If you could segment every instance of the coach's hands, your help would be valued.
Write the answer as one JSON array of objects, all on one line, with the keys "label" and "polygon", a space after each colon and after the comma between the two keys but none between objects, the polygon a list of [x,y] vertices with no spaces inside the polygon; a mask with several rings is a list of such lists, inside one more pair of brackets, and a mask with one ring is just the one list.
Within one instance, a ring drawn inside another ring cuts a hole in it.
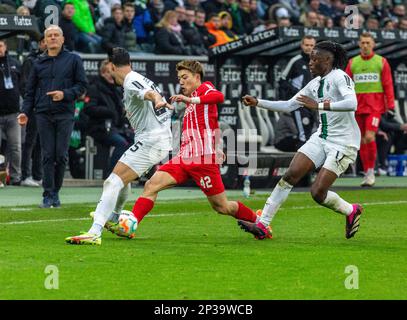
[{"label": "coach's hands", "polygon": [[171,103],[178,102],[191,103],[191,98],[180,94],[178,95],[174,95],[170,97],[170,99]]},{"label": "coach's hands", "polygon": [[26,114],[24,113],[20,113],[17,117],[18,124],[21,126],[25,126],[27,124],[28,120],[28,118]]},{"label": "coach's hands", "polygon": [[46,94],[49,96],[51,96],[53,101],[59,101],[63,100],[64,96],[64,92],[62,91],[57,90],[55,91],[47,92]]},{"label": "coach's hands", "polygon": [[300,104],[307,108],[311,110],[317,110],[318,108],[318,102],[317,102],[311,98],[303,95],[301,95],[296,98],[296,99]]},{"label": "coach's hands", "polygon": [[255,97],[248,95],[246,95],[242,97],[242,101],[245,106],[247,106],[256,107],[258,103],[258,99]]}]

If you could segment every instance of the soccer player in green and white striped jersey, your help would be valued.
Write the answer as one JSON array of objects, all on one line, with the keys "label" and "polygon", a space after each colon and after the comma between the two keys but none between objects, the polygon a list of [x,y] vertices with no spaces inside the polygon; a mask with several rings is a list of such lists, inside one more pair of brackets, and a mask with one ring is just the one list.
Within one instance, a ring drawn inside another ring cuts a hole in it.
[{"label": "soccer player in green and white striped jersey", "polygon": [[298,183],[305,175],[317,168],[321,168],[311,188],[311,194],[314,200],[321,205],[346,216],[345,237],[352,238],[359,228],[359,221],[363,208],[358,204],[350,204],[329,189],[336,179],[345,172],[350,164],[355,162],[360,145],[361,137],[360,131],[355,118],[355,111],[357,107],[357,100],[353,82],[343,70],[347,61],[346,52],[339,44],[329,41],[324,41],[317,44],[311,54],[309,64],[311,73],[315,76],[304,88],[288,101],[270,101],[258,99],[247,95],[243,97],[243,103],[248,106],[255,106],[269,110],[287,112],[303,107],[314,110],[318,109],[320,114],[320,124],[318,130],[311,137],[298,151],[292,161],[288,170],[280,180],[265,204],[261,217],[256,223],[241,221],[237,222],[243,230],[253,233],[257,239],[263,239],[267,237],[267,228],[281,205],[285,201],[294,185]]}]

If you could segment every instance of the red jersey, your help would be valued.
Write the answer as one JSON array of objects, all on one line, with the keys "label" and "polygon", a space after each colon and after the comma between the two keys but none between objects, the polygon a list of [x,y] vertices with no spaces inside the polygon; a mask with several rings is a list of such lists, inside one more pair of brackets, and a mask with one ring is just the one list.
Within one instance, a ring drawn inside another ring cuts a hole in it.
[{"label": "red jersey", "polygon": [[192,98],[199,98],[200,102],[198,103],[187,103],[183,120],[183,127],[181,139],[181,144],[179,154],[182,158],[191,158],[200,157],[206,155],[215,154],[216,148],[215,134],[218,128],[219,130],[217,104],[224,102],[224,95],[219,91],[215,89],[214,85],[210,82],[203,82],[191,95]]}]

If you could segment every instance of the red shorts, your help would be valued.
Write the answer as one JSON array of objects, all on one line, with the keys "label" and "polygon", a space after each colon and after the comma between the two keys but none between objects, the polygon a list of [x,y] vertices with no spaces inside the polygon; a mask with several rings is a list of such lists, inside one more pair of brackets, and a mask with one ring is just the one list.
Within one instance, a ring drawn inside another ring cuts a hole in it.
[{"label": "red shorts", "polygon": [[220,173],[219,165],[215,163],[208,164],[200,163],[191,163],[183,160],[178,156],[176,156],[159,168],[158,171],[163,171],[169,173],[177,182],[178,185],[186,182],[190,177],[199,186],[206,196],[212,196],[221,193],[225,191],[224,185]]},{"label": "red shorts", "polygon": [[373,113],[369,114],[357,114],[355,117],[361,132],[362,136],[364,135],[366,131],[372,131],[377,132],[379,127],[381,117],[381,113]]}]

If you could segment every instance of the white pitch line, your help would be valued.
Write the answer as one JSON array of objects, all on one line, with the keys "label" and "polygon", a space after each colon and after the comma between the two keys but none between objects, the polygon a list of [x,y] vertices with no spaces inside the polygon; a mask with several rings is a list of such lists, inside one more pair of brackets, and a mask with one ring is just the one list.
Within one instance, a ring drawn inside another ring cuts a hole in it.
[{"label": "white pitch line", "polygon": [[[80,221],[85,220],[92,221],[91,217],[85,217],[83,218],[78,218],[58,219],[37,220],[31,220],[13,221],[0,223],[0,225],[11,225],[28,224],[37,223],[50,222],[71,221]],[[184,213],[164,214],[153,214],[145,217],[148,218],[161,217],[182,216],[189,216],[198,215],[206,213],[207,212],[193,212],[189,213]]]},{"label": "white pitch line", "polygon": [[[0,225],[12,225],[27,224],[47,222],[73,221],[78,221],[87,220],[91,221],[90,217],[79,218],[59,219],[38,220],[20,221],[13,221],[0,223]],[[146,216],[146,218],[162,217],[181,216],[188,216],[199,215],[207,212],[185,212],[187,213],[159,214],[154,214]],[[406,204],[407,200],[400,200],[398,201],[377,202],[365,203],[361,203],[362,206],[391,205],[389,204]],[[285,211],[290,210],[313,209],[321,209],[326,207],[320,206],[297,206],[295,207],[283,208],[279,209]]]}]

